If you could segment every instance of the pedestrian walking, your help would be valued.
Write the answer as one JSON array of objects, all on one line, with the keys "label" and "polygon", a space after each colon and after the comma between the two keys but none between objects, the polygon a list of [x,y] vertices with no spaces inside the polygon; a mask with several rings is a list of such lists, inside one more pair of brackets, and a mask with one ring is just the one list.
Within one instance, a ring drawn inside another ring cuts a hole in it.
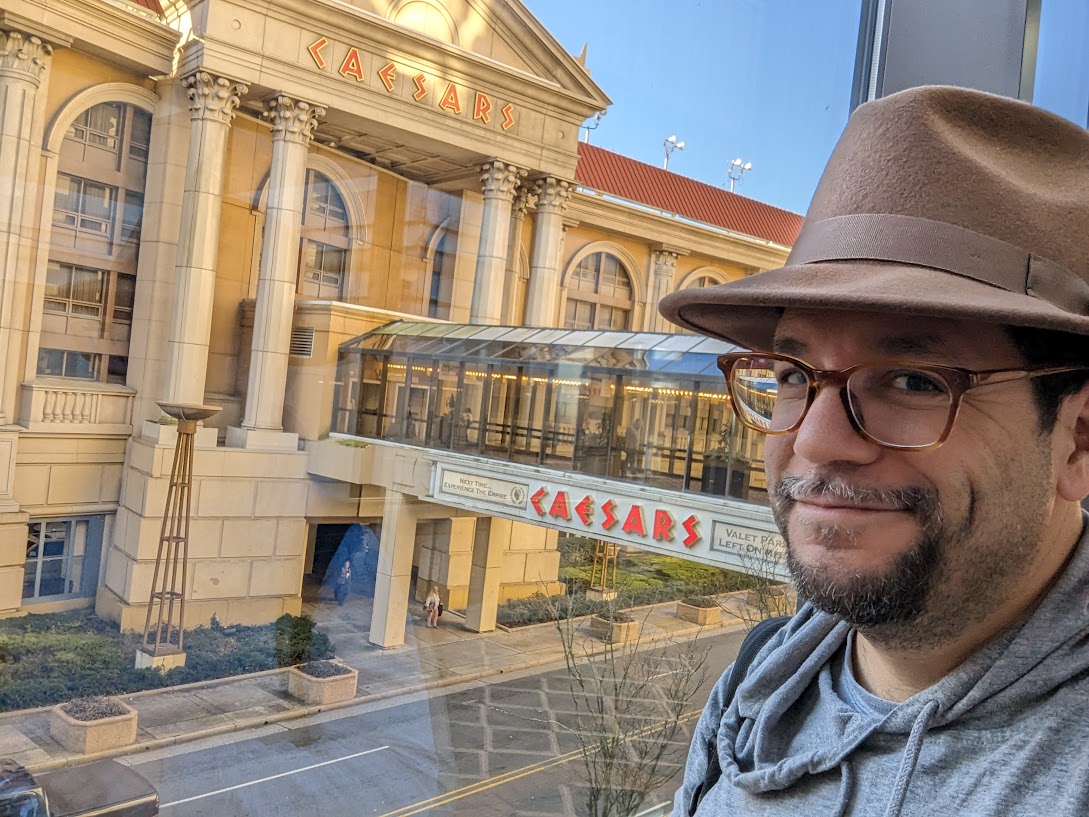
[{"label": "pedestrian walking", "polygon": [[343,605],[348,596],[350,590],[352,579],[351,564],[350,559],[345,559],[339,572],[335,587],[334,593],[335,599],[339,605]]},{"label": "pedestrian walking", "polygon": [[427,619],[426,623],[428,628],[434,628],[438,626],[438,619],[441,612],[442,603],[436,586],[431,585],[429,593],[424,602],[424,608],[426,613]]}]

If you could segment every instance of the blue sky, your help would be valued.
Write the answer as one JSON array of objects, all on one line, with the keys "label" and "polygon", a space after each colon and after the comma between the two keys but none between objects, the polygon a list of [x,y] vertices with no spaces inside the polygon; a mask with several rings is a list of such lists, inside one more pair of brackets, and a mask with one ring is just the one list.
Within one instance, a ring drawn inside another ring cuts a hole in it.
[{"label": "blue sky", "polygon": [[[727,186],[727,165],[736,155],[753,164],[735,191],[780,207],[804,213],[825,162],[848,116],[861,0],[674,0],[670,2],[639,0],[523,0],[569,52],[577,55],[588,42],[588,68],[614,104],[590,138],[595,144],[658,166],[663,160],[662,140],[674,133],[686,146],[672,155],[669,169],[714,185]],[[1089,103],[1089,4],[1083,0],[1043,0],[1035,102],[1084,124]]]}]

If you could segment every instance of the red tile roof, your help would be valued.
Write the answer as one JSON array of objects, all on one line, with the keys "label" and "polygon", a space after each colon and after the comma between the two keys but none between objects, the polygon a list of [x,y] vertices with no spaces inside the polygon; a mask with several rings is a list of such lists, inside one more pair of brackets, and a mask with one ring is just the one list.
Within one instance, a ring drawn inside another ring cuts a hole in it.
[{"label": "red tile roof", "polygon": [[594,190],[698,221],[788,246],[792,245],[802,225],[803,216],[768,205],[580,141],[578,145],[579,157],[575,177],[578,184]]},{"label": "red tile roof", "polygon": [[159,16],[163,16],[164,12],[159,0],[127,0],[134,5],[148,10]]}]

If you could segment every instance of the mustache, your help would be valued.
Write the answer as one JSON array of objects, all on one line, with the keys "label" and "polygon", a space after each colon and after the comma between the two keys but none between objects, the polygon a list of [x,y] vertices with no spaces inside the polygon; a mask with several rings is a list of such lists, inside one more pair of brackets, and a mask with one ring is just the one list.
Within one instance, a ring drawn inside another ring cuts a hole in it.
[{"label": "mustache", "polygon": [[774,487],[773,496],[780,504],[789,504],[800,500],[815,499],[832,500],[865,507],[876,507],[907,511],[919,515],[936,516],[940,508],[935,491],[917,486],[889,489],[884,489],[851,484],[838,477],[831,478],[818,475],[785,477]]}]

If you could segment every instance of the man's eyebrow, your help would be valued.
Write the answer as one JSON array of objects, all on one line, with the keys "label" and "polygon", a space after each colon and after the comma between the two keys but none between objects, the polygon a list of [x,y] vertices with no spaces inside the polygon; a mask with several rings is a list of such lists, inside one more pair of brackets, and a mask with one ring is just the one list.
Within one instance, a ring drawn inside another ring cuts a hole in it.
[{"label": "man's eyebrow", "polygon": [[911,358],[915,357],[943,355],[947,352],[948,345],[941,337],[934,335],[913,335],[909,336],[896,336],[883,338],[874,345],[881,352],[890,356]]},{"label": "man's eyebrow", "polygon": [[[947,354],[948,344],[946,340],[937,335],[903,335],[885,337],[877,340],[872,347],[878,354],[896,358],[924,358],[943,357]],[[773,343],[773,352],[803,359],[810,346],[797,338],[789,336],[776,337]]]},{"label": "man's eyebrow", "polygon": [[774,339],[772,351],[775,353],[801,358],[804,354],[807,347],[802,341],[788,336],[784,337],[781,336]]}]

